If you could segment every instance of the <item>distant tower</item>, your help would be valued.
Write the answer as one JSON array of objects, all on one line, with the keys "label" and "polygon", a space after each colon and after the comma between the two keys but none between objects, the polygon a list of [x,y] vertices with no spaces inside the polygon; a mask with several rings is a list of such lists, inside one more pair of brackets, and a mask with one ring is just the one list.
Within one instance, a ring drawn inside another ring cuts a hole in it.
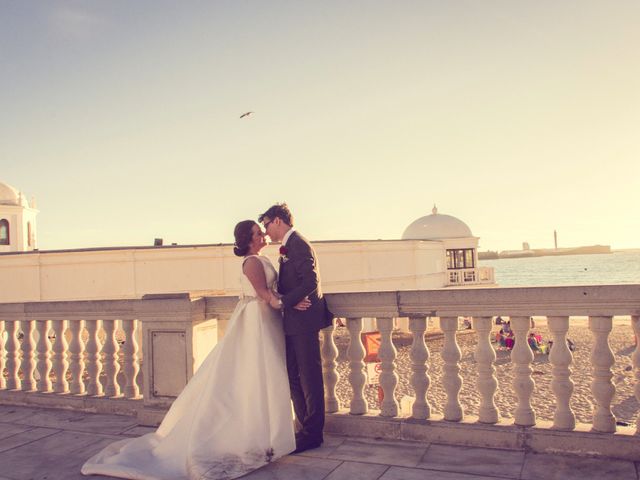
[{"label": "distant tower", "polygon": [[554,241],[555,249],[559,248],[558,247],[557,236],[557,232],[558,231],[554,230]]},{"label": "distant tower", "polygon": [[30,205],[23,193],[6,183],[0,182],[0,252],[11,252],[30,251],[37,248],[36,235],[36,216],[38,211],[33,204]]},{"label": "distant tower", "polygon": [[530,244],[527,242],[523,242],[522,247],[523,250],[530,250]]}]

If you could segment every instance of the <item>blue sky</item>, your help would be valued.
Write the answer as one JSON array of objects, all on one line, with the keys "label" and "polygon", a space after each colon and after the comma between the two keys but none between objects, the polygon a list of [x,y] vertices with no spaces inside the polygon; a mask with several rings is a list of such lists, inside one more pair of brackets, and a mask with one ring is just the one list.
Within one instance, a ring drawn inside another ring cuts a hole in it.
[{"label": "blue sky", "polygon": [[[482,249],[515,249],[525,240],[533,247],[551,247],[555,228],[562,246],[605,243],[617,248],[640,247],[637,207],[640,179],[640,4],[636,1],[387,1],[268,2],[260,1],[114,1],[0,2],[0,106],[0,179],[38,198],[39,245],[42,249],[151,244],[156,236],[181,244],[230,242],[236,221],[254,217],[274,202],[287,200],[297,217],[297,226],[311,239],[358,239],[399,238],[406,226],[438,205],[439,211],[463,219],[480,239]],[[256,113],[242,120],[237,117],[249,109]]]}]

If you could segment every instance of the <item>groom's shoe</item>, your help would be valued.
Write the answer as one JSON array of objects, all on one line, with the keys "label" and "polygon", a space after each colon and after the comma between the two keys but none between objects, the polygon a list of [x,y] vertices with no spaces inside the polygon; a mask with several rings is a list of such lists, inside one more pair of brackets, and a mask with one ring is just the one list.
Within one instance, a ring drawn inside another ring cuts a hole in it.
[{"label": "groom's shoe", "polygon": [[296,454],[302,452],[320,447],[324,440],[320,439],[300,436],[296,436],[296,449],[292,453]]}]

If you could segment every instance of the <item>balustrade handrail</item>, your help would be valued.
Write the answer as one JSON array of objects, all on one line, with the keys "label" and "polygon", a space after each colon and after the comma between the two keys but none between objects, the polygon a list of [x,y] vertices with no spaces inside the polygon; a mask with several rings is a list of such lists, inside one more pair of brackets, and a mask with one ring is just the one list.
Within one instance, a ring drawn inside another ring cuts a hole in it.
[{"label": "balustrade handrail", "polygon": [[[526,287],[494,287],[458,289],[435,289],[431,290],[334,293],[325,294],[329,307],[335,316],[344,318],[357,317],[399,317],[482,316],[509,315],[546,316],[560,315],[581,316],[612,315],[640,315],[640,284],[622,285],[558,286]],[[228,318],[237,302],[237,297],[225,296],[205,296],[207,317]]]}]

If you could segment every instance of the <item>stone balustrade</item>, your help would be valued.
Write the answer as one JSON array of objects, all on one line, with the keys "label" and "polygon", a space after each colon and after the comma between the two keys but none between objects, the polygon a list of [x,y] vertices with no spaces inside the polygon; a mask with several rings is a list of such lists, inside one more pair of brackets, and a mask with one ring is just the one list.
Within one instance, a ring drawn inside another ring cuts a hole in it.
[{"label": "stone balustrade", "polygon": [[137,413],[144,422],[145,414],[153,419],[161,417],[217,341],[217,321],[205,319],[205,303],[203,299],[193,299],[187,294],[172,295],[149,295],[140,300],[54,302],[39,302],[0,304],[0,373],[0,403],[30,404],[115,413]]},{"label": "stone balustrade", "polygon": [[[326,428],[339,433],[413,439],[426,439],[465,444],[501,447],[525,446],[540,451],[559,450],[640,459],[640,417],[633,428],[617,426],[611,407],[615,392],[612,376],[614,357],[608,342],[615,315],[629,317],[636,335],[640,335],[640,285],[443,289],[439,290],[335,294],[326,295],[331,310],[337,317],[346,319],[346,327],[349,337],[347,379],[353,393],[348,405],[340,405],[336,398],[336,387],[340,379],[336,361],[335,324],[321,331],[326,408],[329,414]],[[573,390],[572,371],[572,354],[566,341],[571,316],[589,317],[588,328],[592,335],[591,365],[580,365],[581,369],[589,368],[593,371],[592,391],[593,417],[591,425],[578,425],[570,404]],[[552,422],[538,421],[532,403],[535,387],[532,365],[534,355],[527,342],[531,316],[546,317],[554,346],[549,355],[552,371],[551,389],[556,405]],[[461,400],[463,362],[457,341],[458,317],[473,317],[473,327],[477,335],[474,356],[478,371],[475,387],[481,397],[477,418],[465,414],[465,406]],[[416,396],[410,411],[402,417],[396,397],[398,374],[396,367],[396,350],[392,341],[393,318],[409,317],[409,329],[412,333],[410,384]],[[370,411],[365,398],[365,349],[361,339],[363,318],[376,318],[381,338],[379,357],[381,370],[379,380],[383,395],[379,411]],[[443,337],[441,383],[447,395],[442,416],[431,414],[429,364],[430,354],[424,337],[430,318],[439,318]],[[516,373],[512,384],[499,385],[495,367],[496,355],[491,340],[492,321],[498,315],[510,318],[516,344],[510,356]],[[513,390],[518,400],[512,421],[501,418],[495,400],[497,388]],[[210,296],[207,300],[207,311],[212,318],[225,309],[216,306],[224,300]],[[640,347],[636,346],[631,362],[636,381],[640,381]],[[640,403],[640,385],[635,384],[635,397]]]},{"label": "stone balustrade", "polygon": [[[353,393],[348,405],[340,405],[335,389],[340,379],[334,325],[321,331],[328,431],[499,447],[523,446],[540,451],[552,449],[582,453],[593,452],[640,461],[640,419],[634,429],[618,427],[611,406],[616,391],[612,379],[613,355],[608,342],[613,316],[628,316],[636,335],[640,334],[640,285],[446,289],[441,290],[328,294],[327,300],[336,317],[344,318],[350,341],[347,349],[348,381]],[[233,297],[192,298],[188,295],[155,295],[136,300],[0,304],[0,376],[0,402],[49,405],[103,411],[120,411],[112,405],[127,405],[122,411],[137,412],[141,423],[156,424],[211,348],[223,334],[238,299]],[[578,423],[571,407],[573,358],[566,341],[571,316],[587,316],[592,337],[591,365],[580,365],[592,371],[593,420],[588,428]],[[548,359],[553,367],[551,387],[556,406],[552,423],[538,421],[532,403],[536,390],[532,369],[533,355],[527,343],[530,316],[546,316],[554,344]],[[472,317],[476,337],[475,360],[477,367],[475,386],[481,397],[477,418],[468,415],[461,397],[463,361],[457,339],[458,316]],[[365,398],[365,350],[361,340],[363,318],[376,318],[381,337],[379,356],[381,363],[380,384],[383,396],[379,411],[371,411]],[[409,329],[412,334],[409,381],[416,397],[410,412],[402,412],[395,396],[398,383],[397,354],[392,338],[394,318],[409,318]],[[499,386],[495,368],[496,355],[490,339],[493,318],[498,315],[510,317],[516,340],[511,356],[515,374],[512,384]],[[431,355],[424,338],[430,319],[438,317],[443,336],[441,385],[447,396],[442,415],[434,415],[432,407],[430,365]],[[518,400],[512,421],[501,417],[495,402],[497,389],[511,389]],[[637,346],[631,360],[636,380],[635,395],[640,402],[640,354]]]},{"label": "stone balustrade", "polygon": [[[20,400],[31,397],[35,404],[51,404],[55,406],[79,406],[81,397],[92,397],[117,400],[141,400],[138,376],[141,358],[138,343],[140,324],[133,311],[131,302],[126,301],[100,302],[51,302],[12,304],[0,304],[0,367],[4,367],[6,375],[0,386],[3,394],[7,394],[0,401]],[[48,396],[54,401],[37,401]],[[116,405],[108,411],[118,411]]]}]

